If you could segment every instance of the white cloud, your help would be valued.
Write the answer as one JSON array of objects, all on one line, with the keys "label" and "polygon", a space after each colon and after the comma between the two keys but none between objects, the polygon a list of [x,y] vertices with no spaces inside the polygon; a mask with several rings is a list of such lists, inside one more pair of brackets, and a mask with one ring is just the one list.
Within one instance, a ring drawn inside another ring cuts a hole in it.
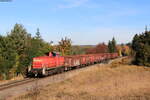
[{"label": "white cloud", "polygon": [[62,4],[58,5],[58,8],[71,8],[78,7],[82,5],[83,5],[89,1],[90,0],[64,0],[64,4]]}]

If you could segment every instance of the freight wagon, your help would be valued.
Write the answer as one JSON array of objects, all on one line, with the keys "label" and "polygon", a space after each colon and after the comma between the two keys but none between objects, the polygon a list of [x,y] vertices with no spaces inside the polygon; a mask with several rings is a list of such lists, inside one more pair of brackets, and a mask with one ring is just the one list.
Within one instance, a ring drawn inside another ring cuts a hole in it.
[{"label": "freight wagon", "polygon": [[58,53],[50,52],[48,56],[44,56],[38,57],[33,58],[32,66],[28,69],[27,74],[27,76],[46,76],[54,74],[64,72],[62,71],[66,71],[76,68],[78,68],[94,64],[99,63],[106,60],[113,59],[118,57],[118,54],[116,53],[109,53],[93,54],[80,55],[68,56],[60,56]]}]

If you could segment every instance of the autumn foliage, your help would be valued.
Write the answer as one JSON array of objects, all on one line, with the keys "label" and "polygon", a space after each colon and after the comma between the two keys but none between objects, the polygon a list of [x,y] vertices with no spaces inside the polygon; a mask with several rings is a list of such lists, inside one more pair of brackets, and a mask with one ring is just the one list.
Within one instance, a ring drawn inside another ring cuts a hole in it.
[{"label": "autumn foliage", "polygon": [[98,45],[92,48],[88,49],[87,48],[86,54],[90,54],[103,53],[107,53],[108,51],[108,46],[104,43],[99,43]]},{"label": "autumn foliage", "polygon": [[131,55],[131,48],[129,46],[125,45],[117,45],[117,51],[120,57],[121,56],[127,56]]}]

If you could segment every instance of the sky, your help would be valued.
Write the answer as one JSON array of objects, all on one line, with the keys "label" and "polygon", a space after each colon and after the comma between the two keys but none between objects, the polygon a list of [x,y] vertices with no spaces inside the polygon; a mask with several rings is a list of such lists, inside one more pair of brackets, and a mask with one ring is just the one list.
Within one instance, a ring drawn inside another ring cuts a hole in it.
[{"label": "sky", "polygon": [[149,28],[150,15],[149,8],[150,0],[11,0],[11,2],[1,2],[3,0],[0,0],[0,35],[5,35],[10,32],[13,27],[16,23],[22,24],[27,30],[30,33],[34,36],[37,28],[39,28],[42,36],[45,41],[49,42],[53,40],[56,45],[60,39],[66,37],[71,38],[73,44],[84,45],[94,45],[102,42],[106,43],[114,37],[118,43],[126,43],[131,42],[133,37],[136,33],[140,33],[144,31],[146,24]]}]

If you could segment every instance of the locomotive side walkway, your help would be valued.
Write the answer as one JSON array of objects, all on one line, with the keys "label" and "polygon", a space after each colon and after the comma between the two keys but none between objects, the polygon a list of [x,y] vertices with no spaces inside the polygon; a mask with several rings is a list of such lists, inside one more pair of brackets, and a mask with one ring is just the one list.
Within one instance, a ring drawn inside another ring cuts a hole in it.
[{"label": "locomotive side walkway", "polygon": [[[85,71],[91,70],[92,68],[97,66],[98,65],[99,65],[100,68],[101,65],[105,65],[106,64],[96,64],[94,65],[93,65],[86,67],[74,70],[73,70],[59,74],[51,76],[44,78],[42,78],[38,79],[38,77],[35,81],[24,84],[9,88],[0,91],[0,100],[7,99],[12,99],[16,97],[21,94],[21,95],[24,94],[25,94],[33,89],[36,89],[36,87],[41,88],[48,85],[48,84],[60,82],[70,78],[77,75],[82,72]],[[117,58],[120,59],[122,58]]]}]

